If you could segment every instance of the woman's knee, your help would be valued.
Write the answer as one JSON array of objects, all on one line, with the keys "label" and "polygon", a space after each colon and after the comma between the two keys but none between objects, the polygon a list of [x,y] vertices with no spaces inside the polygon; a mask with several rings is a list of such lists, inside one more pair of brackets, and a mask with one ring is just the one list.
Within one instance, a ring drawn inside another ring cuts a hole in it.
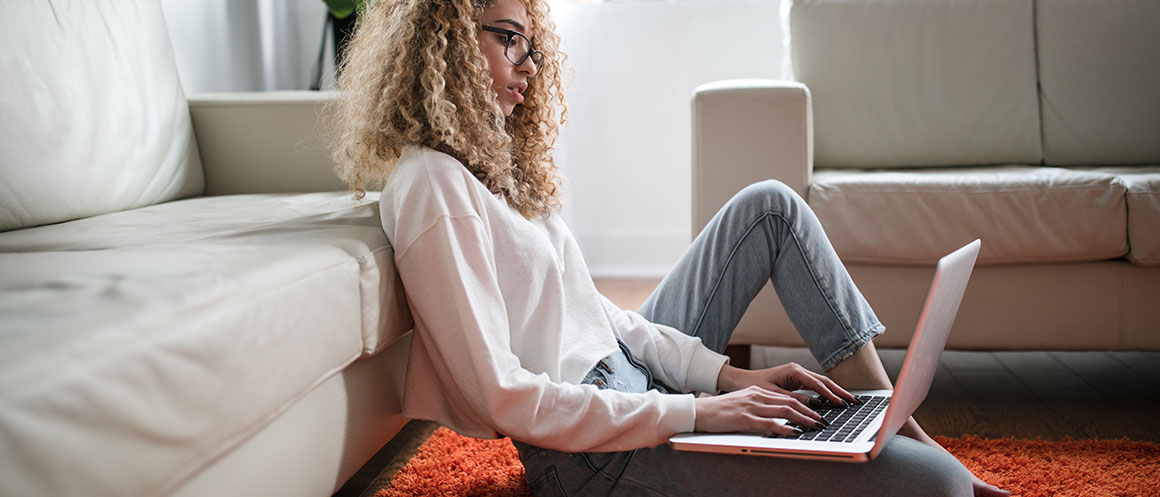
[{"label": "woman's knee", "polygon": [[731,207],[746,209],[757,209],[778,212],[786,212],[805,205],[805,201],[791,188],[779,181],[771,179],[751,184],[738,192],[730,202]]},{"label": "woman's knee", "polygon": [[890,474],[887,485],[893,487],[897,495],[962,496],[972,496],[972,478],[970,472],[952,455],[938,448],[901,436],[896,436],[890,443],[875,462],[881,466],[884,473]]}]

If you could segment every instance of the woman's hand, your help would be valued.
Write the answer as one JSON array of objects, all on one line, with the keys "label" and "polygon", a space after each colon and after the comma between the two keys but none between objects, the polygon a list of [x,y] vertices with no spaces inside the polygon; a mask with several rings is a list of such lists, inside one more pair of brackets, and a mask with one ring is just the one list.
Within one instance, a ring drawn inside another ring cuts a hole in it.
[{"label": "woman's hand", "polygon": [[[826,376],[812,372],[794,362],[775,367],[759,370],[746,370],[727,365],[723,366],[718,377],[718,389],[724,391],[737,391],[752,386],[793,397],[801,403],[811,403],[812,398],[808,395],[791,393],[795,390],[806,389],[816,392],[822,397],[837,405],[857,403],[857,399],[851,394]],[[814,405],[819,401],[813,400]]]},{"label": "woman's hand", "polygon": [[805,427],[824,428],[825,423],[817,413],[808,408],[806,404],[819,405],[820,401],[804,394],[795,394],[792,390],[807,389],[817,392],[832,403],[840,405],[857,402],[856,398],[829,378],[812,372],[792,362],[778,367],[752,371],[724,365],[718,375],[718,389],[728,392],[721,395],[696,398],[695,403],[695,432],[710,432],[757,431],[782,435],[792,435],[801,431],[772,418],[781,418]]},{"label": "woman's hand", "polygon": [[695,432],[721,432],[754,431],[783,435],[801,434],[801,430],[784,424],[772,418],[781,418],[802,426],[813,426],[819,429],[824,428],[824,422],[819,415],[805,406],[795,397],[782,393],[775,392],[756,386],[749,386],[744,389],[715,396],[701,397],[695,399]]}]

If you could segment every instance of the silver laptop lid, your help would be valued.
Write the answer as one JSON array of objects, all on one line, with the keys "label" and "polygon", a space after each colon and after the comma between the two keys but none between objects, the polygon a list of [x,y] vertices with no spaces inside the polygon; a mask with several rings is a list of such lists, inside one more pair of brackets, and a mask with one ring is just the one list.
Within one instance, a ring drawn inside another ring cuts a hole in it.
[{"label": "silver laptop lid", "polygon": [[914,334],[895,386],[895,391],[870,457],[876,457],[914,412],[927,394],[941,355],[956,315],[981,246],[981,241],[977,239],[940,259]]}]

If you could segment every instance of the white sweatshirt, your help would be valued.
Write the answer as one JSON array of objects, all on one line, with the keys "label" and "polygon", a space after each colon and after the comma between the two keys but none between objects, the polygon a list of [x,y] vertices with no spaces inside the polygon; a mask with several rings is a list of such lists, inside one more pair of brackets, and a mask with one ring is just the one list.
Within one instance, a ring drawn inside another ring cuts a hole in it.
[{"label": "white sweatshirt", "polygon": [[694,395],[667,395],[654,391],[641,394],[602,390],[578,383],[599,360],[618,350],[619,337],[661,382],[685,392],[716,391],[717,375],[727,358],[704,347],[699,340],[668,327],[652,324],[636,313],[620,309],[597,292],[574,238],[558,216],[528,220],[483,186],[458,160],[424,147],[406,147],[384,189],[380,203],[382,226],[395,251],[395,260],[415,322],[402,411],[408,417],[436,421],[466,435],[491,438],[501,433],[526,443],[569,452],[626,450],[665,443],[672,434],[694,430]]}]

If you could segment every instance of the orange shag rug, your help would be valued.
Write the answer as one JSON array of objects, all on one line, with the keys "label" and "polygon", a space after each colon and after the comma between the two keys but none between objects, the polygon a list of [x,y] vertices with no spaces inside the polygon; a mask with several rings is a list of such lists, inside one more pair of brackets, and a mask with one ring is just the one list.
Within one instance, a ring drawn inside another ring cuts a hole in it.
[{"label": "orange shag rug", "polygon": [[[1005,439],[993,440],[967,436],[960,438],[935,437],[939,442],[984,480],[1011,491],[1013,496],[1034,497],[1051,497],[1160,496],[1160,444],[1125,440],[1096,441],[1066,439],[1058,442]],[[509,439],[483,440],[464,437],[440,427],[418,450],[415,456],[393,478],[389,487],[379,492],[376,497],[431,496],[532,496],[523,479],[525,472]]]}]

